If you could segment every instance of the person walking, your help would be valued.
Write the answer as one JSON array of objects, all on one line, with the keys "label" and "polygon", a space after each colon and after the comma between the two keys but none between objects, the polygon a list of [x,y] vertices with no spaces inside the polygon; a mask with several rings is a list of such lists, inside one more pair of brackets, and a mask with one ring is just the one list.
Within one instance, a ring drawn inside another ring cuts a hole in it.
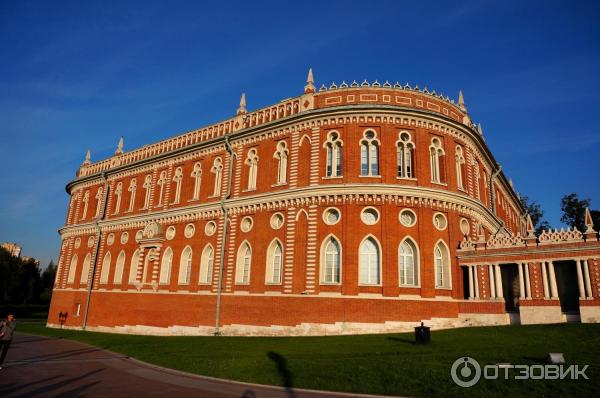
[{"label": "person walking", "polygon": [[2,368],[2,364],[6,356],[9,347],[12,341],[13,335],[16,328],[16,321],[13,314],[8,314],[7,319],[1,322],[0,323],[0,371]]}]

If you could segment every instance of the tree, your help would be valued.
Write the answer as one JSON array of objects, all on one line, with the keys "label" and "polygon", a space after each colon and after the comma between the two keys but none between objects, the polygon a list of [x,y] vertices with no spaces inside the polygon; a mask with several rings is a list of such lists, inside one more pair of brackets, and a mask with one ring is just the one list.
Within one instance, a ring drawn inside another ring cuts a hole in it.
[{"label": "tree", "polygon": [[576,193],[572,193],[561,198],[561,210],[563,214],[560,220],[571,227],[576,227],[580,232],[585,232],[586,228],[585,223],[585,209],[590,206],[591,200],[589,199],[580,199]]},{"label": "tree", "polygon": [[590,213],[593,221],[594,227],[594,228],[597,232],[600,227],[600,211],[596,210],[590,210]]},{"label": "tree", "polygon": [[523,195],[520,198],[522,204],[525,208],[531,219],[533,225],[535,229],[536,234],[540,234],[542,230],[551,228],[551,227],[547,220],[543,220],[544,213],[542,209],[540,204],[533,200],[530,200],[528,196]]},{"label": "tree", "polygon": [[41,275],[41,282],[43,290],[40,296],[40,300],[45,303],[49,303],[51,299],[53,287],[57,271],[57,267],[52,260],[44,270]]}]

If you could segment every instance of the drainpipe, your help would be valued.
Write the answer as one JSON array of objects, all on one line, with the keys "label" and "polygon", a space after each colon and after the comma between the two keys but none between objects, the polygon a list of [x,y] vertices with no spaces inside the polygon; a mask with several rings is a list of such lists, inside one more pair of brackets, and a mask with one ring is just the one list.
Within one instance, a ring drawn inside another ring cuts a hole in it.
[{"label": "drainpipe", "polygon": [[102,204],[102,209],[98,217],[95,222],[97,232],[94,253],[93,262],[90,273],[92,277],[88,284],[87,295],[84,313],[82,326],[82,330],[86,330],[88,313],[89,308],[90,304],[95,272],[98,259],[98,255],[101,239],[101,230],[99,222],[104,219],[106,212],[108,192],[108,183],[107,179],[106,172],[102,172],[102,177],[104,181],[104,186]]},{"label": "drainpipe", "polygon": [[220,201],[220,206],[223,213],[224,220],[223,223],[223,234],[220,255],[220,262],[218,280],[216,310],[216,318],[214,335],[217,336],[221,335],[220,328],[220,315],[221,305],[222,283],[223,273],[225,261],[224,262],[225,253],[225,249],[227,238],[228,216],[228,211],[225,205],[225,201],[230,198],[232,181],[233,167],[235,155],[229,141],[229,136],[225,134],[225,147],[230,156],[229,159],[228,182],[227,191]]},{"label": "drainpipe", "polygon": [[494,185],[494,181],[497,176],[498,176],[502,169],[502,165],[498,165],[498,169],[490,175],[490,195],[492,207],[493,214],[495,215],[497,214]]}]

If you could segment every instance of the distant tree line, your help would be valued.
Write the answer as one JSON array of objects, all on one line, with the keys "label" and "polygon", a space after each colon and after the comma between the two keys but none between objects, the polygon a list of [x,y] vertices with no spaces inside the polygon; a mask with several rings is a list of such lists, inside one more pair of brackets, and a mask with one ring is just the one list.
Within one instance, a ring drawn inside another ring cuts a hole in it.
[{"label": "distant tree line", "polygon": [[41,304],[49,304],[57,268],[52,261],[49,264],[42,272],[34,259],[23,260],[22,258],[13,256],[10,252],[0,247],[0,304],[10,305]]}]

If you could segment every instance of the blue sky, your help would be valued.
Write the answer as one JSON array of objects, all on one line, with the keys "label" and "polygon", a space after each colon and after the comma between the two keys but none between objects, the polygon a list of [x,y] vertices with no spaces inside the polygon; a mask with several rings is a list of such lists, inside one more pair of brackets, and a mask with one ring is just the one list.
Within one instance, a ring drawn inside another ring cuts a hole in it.
[{"label": "blue sky", "polygon": [[313,67],[317,84],[365,79],[416,84],[456,97],[461,88],[472,118],[483,125],[487,143],[518,191],[540,202],[551,225],[560,226],[559,197],[572,191],[592,199],[592,208],[600,209],[599,159],[600,131],[597,120],[600,99],[600,3],[592,1],[444,1],[440,2],[394,1],[345,2],[339,1],[265,2],[90,2],[2,1],[0,7],[0,241],[16,241],[24,247],[24,254],[40,258],[44,264],[57,257],[60,243],[57,229],[64,224],[67,202],[64,186],[70,181],[89,147],[94,161],[111,155],[123,134],[126,150],[230,117],[235,113],[241,91],[247,92],[248,109],[255,109],[301,93],[309,65]]}]

